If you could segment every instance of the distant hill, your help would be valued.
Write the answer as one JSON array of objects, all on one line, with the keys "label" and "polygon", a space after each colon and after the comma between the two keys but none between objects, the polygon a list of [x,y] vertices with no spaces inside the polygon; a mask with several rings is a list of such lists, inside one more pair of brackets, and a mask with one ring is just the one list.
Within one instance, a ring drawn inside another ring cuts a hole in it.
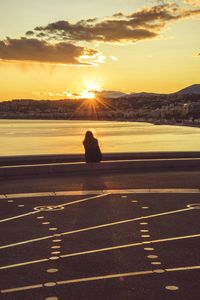
[{"label": "distant hill", "polygon": [[[156,97],[166,95],[171,95],[169,94],[159,93],[145,92],[141,92],[137,93],[135,92],[127,94],[117,91],[102,91],[101,96],[106,98],[125,98],[129,99],[137,97],[137,98],[141,96],[142,97],[150,97],[154,96]],[[180,95],[184,95],[191,94],[200,95],[200,84],[194,84],[192,85],[173,93],[170,94],[172,95],[176,95],[176,94]]]},{"label": "distant hill", "polygon": [[176,94],[184,95],[187,94],[199,94],[200,96],[200,84],[195,84],[193,85],[192,85],[180,90],[181,91],[176,92]]},{"label": "distant hill", "polygon": [[165,94],[155,93],[141,92],[139,93],[134,93],[126,94],[125,98],[126,96],[126,98],[130,98],[142,96],[142,97],[157,96],[163,95]]},{"label": "distant hill", "polygon": [[105,90],[101,90],[103,91],[97,92],[95,90],[95,94],[101,96],[103,98],[118,98],[128,95],[124,93],[119,91]]}]

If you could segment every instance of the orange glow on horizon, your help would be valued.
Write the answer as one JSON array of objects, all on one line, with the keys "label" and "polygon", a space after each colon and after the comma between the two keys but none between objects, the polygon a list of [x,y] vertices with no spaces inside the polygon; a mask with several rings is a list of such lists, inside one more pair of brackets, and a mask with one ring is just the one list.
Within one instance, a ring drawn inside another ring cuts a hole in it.
[{"label": "orange glow on horizon", "polygon": [[100,91],[102,90],[100,86],[97,82],[93,81],[89,81],[85,83],[85,87],[86,89],[80,93],[80,97],[78,98],[90,99],[94,99],[96,95],[95,96],[95,91]]},{"label": "orange glow on horizon", "polygon": [[88,99],[94,99],[95,97],[95,93],[89,90],[85,90],[82,92],[81,93],[79,98]]}]

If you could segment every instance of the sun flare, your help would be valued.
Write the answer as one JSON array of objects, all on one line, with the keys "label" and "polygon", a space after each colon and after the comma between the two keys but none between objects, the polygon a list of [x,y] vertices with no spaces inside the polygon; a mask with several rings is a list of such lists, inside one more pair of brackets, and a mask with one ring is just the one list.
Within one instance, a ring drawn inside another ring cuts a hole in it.
[{"label": "sun flare", "polygon": [[97,82],[93,81],[89,81],[85,83],[85,86],[86,90],[91,91],[101,91],[101,87],[100,86]]},{"label": "sun flare", "polygon": [[82,93],[81,91],[80,98],[89,99],[94,99],[95,97],[95,93],[89,90],[84,90]]},{"label": "sun flare", "polygon": [[93,81],[89,81],[87,82],[86,82],[84,86],[85,86],[85,90],[82,91],[80,95],[81,98],[88,99],[94,99],[95,97],[95,91],[101,91],[101,87],[100,86],[97,82]]}]

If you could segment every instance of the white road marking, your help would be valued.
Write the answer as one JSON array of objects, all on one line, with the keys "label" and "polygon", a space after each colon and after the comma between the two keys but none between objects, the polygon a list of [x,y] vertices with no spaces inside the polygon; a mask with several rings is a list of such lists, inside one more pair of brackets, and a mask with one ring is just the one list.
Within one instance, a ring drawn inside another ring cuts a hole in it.
[{"label": "white road marking", "polygon": [[58,205],[57,206],[57,207],[61,207],[75,204],[84,202],[94,199],[104,197],[110,195],[110,193],[103,193],[105,194],[96,195],[98,196],[89,197],[79,200],[71,201],[73,202],[68,202]]},{"label": "white road marking", "polygon": [[194,209],[192,208],[185,208],[183,209],[171,211],[155,214],[150,215],[146,216],[139,217],[131,219],[126,219],[121,221],[117,221],[115,222],[98,225],[90,227],[88,227],[72,231],[62,233],[62,235],[68,235],[81,232],[87,231],[94,230],[107,227],[123,224],[132,222],[141,220],[146,219],[163,216],[166,215],[174,214],[179,213],[184,211],[188,211]]},{"label": "white road marking", "polygon": [[48,287],[52,287],[56,286],[56,282],[48,282],[43,284],[45,285],[43,286]]},{"label": "white road marking", "polygon": [[178,271],[193,270],[200,269],[200,264],[199,266],[198,265],[196,266],[179,267],[175,268],[166,269],[166,271],[171,272]]},{"label": "white road marking", "polygon": [[[108,192],[107,194],[103,194],[92,197],[88,197],[83,199],[70,202],[61,204],[59,205],[51,206],[56,208],[58,207],[61,207],[69,205],[71,205],[87,201],[98,198],[103,197],[109,195]],[[24,217],[32,214],[39,213],[41,212],[41,210],[37,210],[35,211],[34,211],[23,214],[12,217],[11,217],[4,219],[0,220],[0,223],[10,221],[15,219]],[[48,229],[51,230],[57,230],[55,229]]]},{"label": "white road marking", "polygon": [[[60,256],[62,258],[74,256],[89,254],[101,252],[110,251],[126,248],[138,246],[143,245],[143,242],[138,242],[136,243],[126,244],[110,247],[102,248],[98,249],[94,249],[82,252],[72,253],[68,254],[64,254]],[[195,238],[200,237],[200,234],[196,234],[196,235],[183,236],[167,238],[163,239],[155,240],[150,240],[145,243],[149,244],[154,243],[159,243],[171,241],[184,239]],[[152,248],[151,248],[149,249],[154,249]]]},{"label": "white road marking", "polygon": [[[131,272],[115,274],[111,274],[99,276],[82,278],[72,279],[62,281],[52,282],[53,285],[63,285],[77,283],[85,282],[102,280],[118,278],[125,277],[131,277],[145,275],[149,275],[154,273],[154,271],[150,270],[146,270],[148,271]],[[5,289],[1,290],[1,293],[10,293],[20,291],[29,290],[37,288],[43,288],[46,284],[46,286],[51,283],[43,283],[45,284],[40,284],[27,286],[17,287],[18,288]],[[168,272],[186,271],[191,270],[200,269],[200,266],[186,266],[188,267],[169,268],[164,270]]]},{"label": "white road marking", "polygon": [[30,290],[38,288],[42,288],[44,286],[41,284],[36,284],[38,285],[22,286],[24,287],[13,288],[9,289],[1,290],[1,293],[9,293],[21,291],[28,290]]},{"label": "white road marking", "polygon": [[140,242],[136,243],[133,243],[124,245],[120,245],[111,247],[102,248],[98,249],[88,250],[86,251],[73,253],[61,255],[61,256],[59,257],[64,258],[70,257],[83,255],[96,253],[110,251],[122,249],[136,246],[140,246],[143,244]]},{"label": "white road marking", "polygon": [[25,217],[29,215],[35,214],[41,212],[39,211],[33,211],[31,212],[30,212],[23,214],[15,216],[0,220],[0,223],[10,221],[16,219]]},{"label": "white road marking", "polygon": [[108,194],[103,194],[90,197],[84,198],[85,199],[76,200],[71,202],[67,202],[57,205],[53,205],[39,206],[35,207],[34,210],[41,211],[48,211],[52,212],[60,209],[64,209],[65,206],[73,205],[75,204],[84,202],[99,198],[101,198],[105,196],[107,196],[110,194],[106,193]]},{"label": "white road marking", "polygon": [[21,245],[35,242],[48,239],[52,238],[54,235],[51,235],[43,237],[33,239],[20,242],[15,243],[2,246],[0,246],[0,249],[3,249],[11,247],[19,246]]},{"label": "white road marking", "polygon": [[[110,279],[124,277],[136,276],[143,275],[151,274],[154,272],[150,270],[151,271],[146,271],[134,272],[117,274],[105,275],[101,276],[93,277],[82,278],[55,282],[54,285],[62,285],[66,284],[84,282],[97,280]],[[45,284],[41,284],[26,286],[19,287],[17,288],[7,289],[1,290],[1,293],[10,293],[19,291],[30,290],[36,288],[43,288],[46,283]]]},{"label": "white road marking", "polygon": [[172,291],[180,290],[179,289],[179,287],[178,286],[174,286],[170,285],[171,286],[165,286],[165,289]]},{"label": "white road marking", "polygon": [[64,281],[59,281],[58,280],[57,285],[63,285],[67,284],[76,283],[92,281],[103,280],[107,279],[111,279],[125,277],[130,277],[142,275],[148,275],[153,273],[152,269],[147,271],[132,272],[117,274],[112,274],[100,276],[92,277],[81,278],[68,280]]},{"label": "white road marking", "polygon": [[[48,259],[43,259],[35,261],[30,261],[21,263],[14,265],[9,265],[1,267],[0,268],[1,269],[6,269],[20,267],[26,265],[28,265],[34,263],[39,263],[47,261],[50,259],[51,260],[70,257],[83,255],[97,253],[101,252],[112,251],[120,249],[128,248],[132,247],[141,246],[143,245],[143,242],[138,242],[136,243],[126,244],[120,245],[104,248],[93,249],[81,252],[79,252],[64,254],[59,257],[55,256],[51,257]],[[182,236],[174,237],[156,240],[150,240],[145,242],[145,244],[159,243],[177,240],[180,240],[194,238],[200,237],[200,234],[194,234],[196,235]]]},{"label": "white road marking", "polygon": [[[88,227],[71,231],[65,232],[63,232],[58,235],[55,235],[53,236],[69,235],[87,231],[94,230],[107,227],[123,224],[132,222],[140,220],[145,219],[156,217],[159,217],[165,215],[173,214],[185,211],[193,210],[193,208],[186,208],[184,209],[176,210],[152,215],[140,217],[132,219],[128,219],[120,221],[115,221],[117,222],[103,224],[90,227]],[[42,240],[43,239],[47,239],[51,237],[52,237],[52,235],[50,236],[43,237],[36,239],[28,240],[12,244],[1,246],[0,245],[0,249],[17,246],[24,244],[26,244]]]},{"label": "white road marking", "polygon": [[156,255],[148,255],[147,258],[151,259],[155,259],[159,257]]},{"label": "white road marking", "polygon": [[0,267],[0,270],[6,269],[19,267],[32,264],[35,264],[48,261],[50,259],[44,258],[46,259],[41,259],[33,261],[29,261],[16,264],[9,265]]},{"label": "white road marking", "polygon": [[58,269],[54,268],[49,268],[51,269],[47,269],[46,272],[49,273],[54,273],[58,272]]}]

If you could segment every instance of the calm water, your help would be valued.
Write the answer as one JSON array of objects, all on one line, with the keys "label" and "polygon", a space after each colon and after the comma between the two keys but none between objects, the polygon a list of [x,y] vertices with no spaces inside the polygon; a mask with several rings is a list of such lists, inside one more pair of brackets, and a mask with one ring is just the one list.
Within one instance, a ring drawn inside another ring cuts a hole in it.
[{"label": "calm water", "polygon": [[117,152],[160,151],[200,151],[200,128],[195,128],[182,126],[154,125],[148,123],[126,122],[92,121],[87,121],[33,120],[0,120],[0,141],[1,139],[0,155],[19,155],[40,154],[83,153],[82,141],[87,130],[92,130],[97,138],[99,139],[99,143],[103,152]]}]

